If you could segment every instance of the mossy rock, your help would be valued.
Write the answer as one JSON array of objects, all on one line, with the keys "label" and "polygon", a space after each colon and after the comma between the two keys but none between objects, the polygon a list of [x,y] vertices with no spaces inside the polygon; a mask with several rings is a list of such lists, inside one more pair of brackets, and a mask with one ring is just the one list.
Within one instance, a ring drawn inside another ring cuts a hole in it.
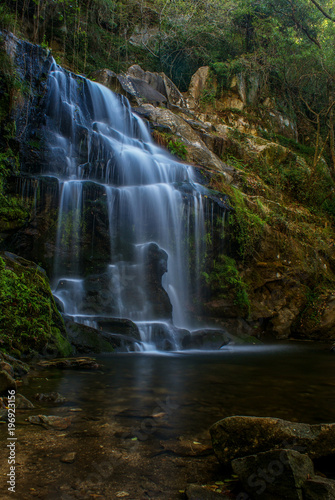
[{"label": "mossy rock", "polygon": [[1,252],[0,257],[0,346],[7,353],[19,352],[24,355],[28,355],[32,353],[61,355],[66,356],[72,352],[72,348],[66,337],[66,332],[63,320],[56,306],[45,271],[35,264],[9,252]]}]

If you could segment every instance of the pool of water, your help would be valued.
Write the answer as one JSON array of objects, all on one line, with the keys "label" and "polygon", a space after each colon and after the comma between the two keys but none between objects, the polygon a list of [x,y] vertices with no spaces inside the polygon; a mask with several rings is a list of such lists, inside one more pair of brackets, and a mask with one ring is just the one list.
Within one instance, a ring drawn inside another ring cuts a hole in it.
[{"label": "pool of water", "polygon": [[335,354],[320,345],[304,344],[288,345],[236,347],[214,352],[187,352],[162,355],[151,353],[136,353],[108,355],[97,358],[102,366],[100,371],[51,370],[39,372],[22,392],[29,397],[37,392],[58,391],[68,399],[66,405],[79,407],[85,411],[98,416],[109,414],[125,427],[134,430],[144,420],[149,433],[157,415],[164,414],[167,425],[160,432],[166,433],[165,438],[186,433],[196,434],[206,430],[216,421],[229,415],[244,415],[269,416],[309,423],[335,422]]}]

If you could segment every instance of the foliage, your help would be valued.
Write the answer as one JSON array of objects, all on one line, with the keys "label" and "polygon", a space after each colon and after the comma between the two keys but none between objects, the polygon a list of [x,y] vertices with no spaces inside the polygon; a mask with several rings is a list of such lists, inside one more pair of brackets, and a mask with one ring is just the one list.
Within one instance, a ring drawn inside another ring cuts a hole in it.
[{"label": "foliage", "polygon": [[213,263],[212,269],[209,274],[207,273],[203,273],[206,283],[210,285],[211,291],[217,298],[233,297],[234,304],[239,307],[242,313],[248,315],[250,308],[250,304],[247,291],[247,287],[242,278],[236,266],[236,261],[232,258],[225,255],[220,255]]},{"label": "foliage", "polygon": [[247,205],[245,197],[240,191],[235,188],[231,188],[231,192],[229,194],[231,203],[235,211],[229,216],[229,224],[231,228],[233,238],[237,244],[237,251],[240,257],[243,261],[254,256],[258,245],[261,239],[266,221],[261,211],[257,205],[252,209]]},{"label": "foliage", "polygon": [[40,352],[44,349],[53,336],[59,339],[60,329],[60,318],[57,312],[46,277],[38,268],[25,267],[18,265],[6,264],[4,259],[0,257],[0,344],[1,348],[9,351],[13,349],[28,353],[32,350]]},{"label": "foliage", "polygon": [[187,150],[186,145],[182,142],[176,139],[170,139],[167,144],[167,147],[170,152],[174,155],[178,156],[181,160],[186,160],[187,154]]}]

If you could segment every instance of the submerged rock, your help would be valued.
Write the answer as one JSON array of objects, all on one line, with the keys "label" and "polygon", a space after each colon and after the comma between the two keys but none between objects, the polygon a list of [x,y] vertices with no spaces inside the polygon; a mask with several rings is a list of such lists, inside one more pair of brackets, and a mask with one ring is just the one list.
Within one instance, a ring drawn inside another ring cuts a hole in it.
[{"label": "submerged rock", "polygon": [[64,430],[68,428],[71,424],[71,418],[67,417],[61,417],[52,415],[48,416],[44,415],[37,415],[28,417],[27,421],[32,424],[39,425],[48,428],[53,428],[59,430]]},{"label": "submerged rock", "polygon": [[57,392],[52,392],[50,393],[38,393],[34,395],[34,398],[39,401],[49,402],[58,403],[64,403],[66,400],[67,399]]},{"label": "submerged rock", "polygon": [[225,493],[215,491],[208,489],[204,486],[202,486],[195,484],[191,484],[187,486],[185,493],[188,500],[230,500],[232,497]]},{"label": "submerged rock", "polygon": [[43,368],[47,368],[70,369],[98,369],[102,366],[98,364],[94,358],[84,357],[78,358],[66,358],[50,360],[44,360],[39,362],[38,365]]},{"label": "submerged rock", "polygon": [[328,456],[335,453],[335,424],[323,424],[311,425],[300,423],[296,423],[275,418],[267,417],[239,416],[232,416],[219,421],[213,425],[210,429],[214,451],[219,461],[225,465],[229,465],[232,460],[249,455],[267,451],[271,449],[293,449],[307,454],[312,459]]}]

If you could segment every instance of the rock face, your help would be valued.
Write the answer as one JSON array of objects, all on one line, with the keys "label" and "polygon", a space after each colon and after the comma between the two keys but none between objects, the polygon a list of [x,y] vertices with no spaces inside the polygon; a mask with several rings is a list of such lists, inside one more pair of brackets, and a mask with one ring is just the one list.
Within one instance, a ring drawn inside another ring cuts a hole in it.
[{"label": "rock face", "polygon": [[307,454],[312,459],[331,455],[335,453],[335,424],[329,424],[311,425],[299,423],[295,423],[275,418],[238,416],[234,416],[225,418],[212,426],[210,430],[214,451],[220,462],[228,466],[232,460],[249,455],[267,451],[271,449],[293,449]]},{"label": "rock face", "polygon": [[210,73],[210,69],[207,65],[199,68],[193,76],[192,76],[187,95],[187,104],[189,108],[193,109],[196,107],[203,92],[206,87],[208,79]]},{"label": "rock face", "polygon": [[91,75],[93,79],[109,88],[115,92],[120,93],[126,96],[134,106],[139,106],[144,103],[150,103],[156,105],[162,104],[174,106],[185,106],[184,99],[178,89],[168,77],[163,73],[156,73],[145,71],[138,65],[132,65],[125,74],[117,74],[107,69],[100,70],[95,72]]},{"label": "rock face", "polygon": [[143,104],[141,108],[155,128],[161,129],[175,135],[186,145],[187,151],[187,160],[192,163],[199,165],[207,169],[213,169],[221,172],[228,184],[232,179],[224,163],[211,151],[210,151],[202,140],[198,132],[194,130],[187,120],[167,109],[157,108],[149,104]]},{"label": "rock face", "polygon": [[303,500],[302,487],[306,480],[314,474],[314,468],[313,463],[307,455],[303,455],[294,450],[280,449],[265,452],[236,459],[232,461],[232,467],[234,472],[239,478],[247,492],[251,494],[252,498],[258,498],[261,500],[279,500],[283,498],[290,500]]}]

